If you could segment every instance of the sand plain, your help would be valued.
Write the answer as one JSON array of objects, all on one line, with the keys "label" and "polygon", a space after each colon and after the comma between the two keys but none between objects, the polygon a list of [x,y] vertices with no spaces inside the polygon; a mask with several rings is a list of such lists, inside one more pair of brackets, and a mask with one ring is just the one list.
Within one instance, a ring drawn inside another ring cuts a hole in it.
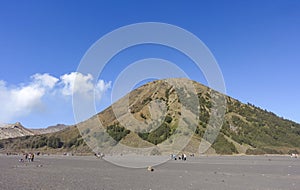
[{"label": "sand plain", "polygon": [[[300,190],[300,159],[287,156],[211,156],[189,157],[187,161],[173,160],[167,162],[160,165],[154,166],[154,171],[150,172],[145,168],[135,169],[122,167],[114,165],[107,161],[90,156],[61,156],[57,155],[37,156],[34,162],[19,162],[20,156],[15,156],[0,155],[0,190],[13,189],[73,189],[136,190],[158,190],[171,189],[178,190],[193,189],[197,190],[202,189],[213,189],[220,190],[224,189],[233,190],[279,190],[283,189]],[[153,159],[151,156],[144,159]],[[124,159],[129,159],[129,157],[124,157]]]}]

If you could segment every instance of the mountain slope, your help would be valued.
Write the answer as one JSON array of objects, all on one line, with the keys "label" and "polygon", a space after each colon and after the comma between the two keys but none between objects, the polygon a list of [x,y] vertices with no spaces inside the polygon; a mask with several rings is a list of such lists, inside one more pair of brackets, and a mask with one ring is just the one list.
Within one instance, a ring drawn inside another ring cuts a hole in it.
[{"label": "mountain slope", "polygon": [[[57,137],[59,146],[54,146],[62,151],[69,150],[78,150],[79,146],[81,151],[90,151],[86,144],[95,152],[99,151],[109,153],[126,153],[133,152],[141,154],[158,154],[171,153],[174,149],[192,153],[198,153],[200,144],[213,145],[205,153],[213,153],[224,154],[243,153],[252,154],[300,152],[300,125],[294,122],[279,117],[272,113],[257,107],[251,104],[244,104],[237,100],[219,93],[194,81],[190,81],[186,79],[169,79],[151,82],[134,90],[130,93],[119,100],[110,107],[86,121],[76,124],[81,134],[79,135],[78,130],[72,129],[72,136],[68,132],[69,128],[58,132],[45,135],[39,135],[39,138],[43,139],[48,142],[49,138]],[[225,115],[223,121],[217,120],[211,123],[211,116],[217,116],[222,115],[222,109],[215,109],[214,105],[218,105],[223,98],[226,103],[226,107],[220,103],[219,107],[224,108]],[[212,142],[206,131],[210,131],[215,130],[215,124],[222,124],[222,127],[215,141]],[[31,143],[29,147],[44,149],[50,148],[46,142],[38,146],[33,143],[35,137],[28,137],[25,143]],[[16,142],[20,142],[20,138],[15,139],[10,139],[10,143],[0,141],[5,149],[13,147],[8,144],[16,144],[15,149],[19,149]]]}]

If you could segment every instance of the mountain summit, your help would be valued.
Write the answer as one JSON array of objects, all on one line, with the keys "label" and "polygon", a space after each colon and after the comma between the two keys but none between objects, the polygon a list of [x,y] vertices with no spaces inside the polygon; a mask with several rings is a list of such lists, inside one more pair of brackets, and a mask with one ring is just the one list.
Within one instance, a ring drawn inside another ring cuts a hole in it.
[{"label": "mountain summit", "polygon": [[[27,146],[45,150],[57,148],[63,151],[87,150],[86,145],[95,152],[101,152],[113,154],[119,154],[134,153],[146,155],[151,154],[168,154],[173,152],[202,153],[233,154],[237,153],[256,154],[284,154],[292,152],[300,152],[300,125],[294,122],[277,116],[273,113],[250,104],[244,104],[237,100],[217,92],[199,83],[185,79],[167,79],[150,82],[134,90],[100,113],[87,120],[76,125],[79,132],[73,127],[51,134],[32,137],[35,143]],[[48,147],[47,143],[50,138],[56,138],[57,146]],[[25,139],[24,143],[33,143],[32,139]],[[5,148],[12,147],[3,142]]]},{"label": "mountain summit", "polygon": [[[199,83],[185,79],[165,79],[151,82],[131,92],[95,117],[77,125],[88,145],[94,149],[100,148],[103,151],[120,151],[120,149],[127,151],[137,151],[139,152],[147,147],[156,147],[158,153],[170,153],[175,150],[196,153],[201,152],[201,143],[212,147],[208,149],[202,149],[209,153],[227,154],[238,153],[258,154],[265,153],[287,153],[294,150],[299,151],[300,137],[300,125],[294,122],[278,117],[273,113],[262,109],[250,104],[244,104],[237,100],[217,92]],[[216,137],[211,138],[206,134],[214,133],[215,128],[220,122],[222,127]],[[211,118],[223,114],[220,121]],[[119,148],[115,149],[120,144]]]}]

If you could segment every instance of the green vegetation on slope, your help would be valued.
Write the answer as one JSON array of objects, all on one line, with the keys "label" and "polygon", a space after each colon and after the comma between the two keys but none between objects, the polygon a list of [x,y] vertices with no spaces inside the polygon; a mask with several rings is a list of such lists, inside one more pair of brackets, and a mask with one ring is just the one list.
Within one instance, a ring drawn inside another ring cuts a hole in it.
[{"label": "green vegetation on slope", "polygon": [[171,134],[171,129],[167,123],[166,122],[154,130],[149,133],[138,133],[138,134],[142,139],[147,141],[151,143],[156,145],[166,140]]},{"label": "green vegetation on slope", "polygon": [[107,132],[114,140],[118,142],[128,134],[130,133],[130,130],[125,129],[124,127],[120,127],[119,125],[111,125],[107,127]]},{"label": "green vegetation on slope", "polygon": [[[273,113],[254,106],[250,104],[246,105],[237,101],[234,103],[228,103],[228,110],[227,115],[230,115],[230,113],[234,113],[236,115],[231,115],[227,120],[227,123],[222,130],[226,132],[232,139],[241,144],[245,143],[250,145],[255,148],[256,148],[265,153],[282,153],[283,148],[287,148],[290,149],[294,147],[299,149],[300,141],[300,125],[294,122],[281,118],[277,116]],[[230,129],[230,125],[236,129],[234,130]],[[251,149],[247,152],[251,154]]]},{"label": "green vegetation on slope", "polygon": [[217,154],[229,154],[238,153],[237,149],[236,148],[232,142],[228,142],[224,136],[224,135],[220,133],[213,144],[212,145],[212,146],[215,150]]}]

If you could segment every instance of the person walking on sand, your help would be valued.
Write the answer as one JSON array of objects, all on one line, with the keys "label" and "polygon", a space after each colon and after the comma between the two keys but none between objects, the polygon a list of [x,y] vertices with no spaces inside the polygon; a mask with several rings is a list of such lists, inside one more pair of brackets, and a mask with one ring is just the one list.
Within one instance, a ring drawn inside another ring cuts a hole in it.
[{"label": "person walking on sand", "polygon": [[28,157],[28,161],[30,162],[34,162],[33,161],[34,156],[33,153],[29,153]]},{"label": "person walking on sand", "polygon": [[28,162],[31,162],[31,153],[29,153],[28,156]]},{"label": "person walking on sand", "polygon": [[34,160],[34,154],[32,152],[31,161],[32,163]]}]

